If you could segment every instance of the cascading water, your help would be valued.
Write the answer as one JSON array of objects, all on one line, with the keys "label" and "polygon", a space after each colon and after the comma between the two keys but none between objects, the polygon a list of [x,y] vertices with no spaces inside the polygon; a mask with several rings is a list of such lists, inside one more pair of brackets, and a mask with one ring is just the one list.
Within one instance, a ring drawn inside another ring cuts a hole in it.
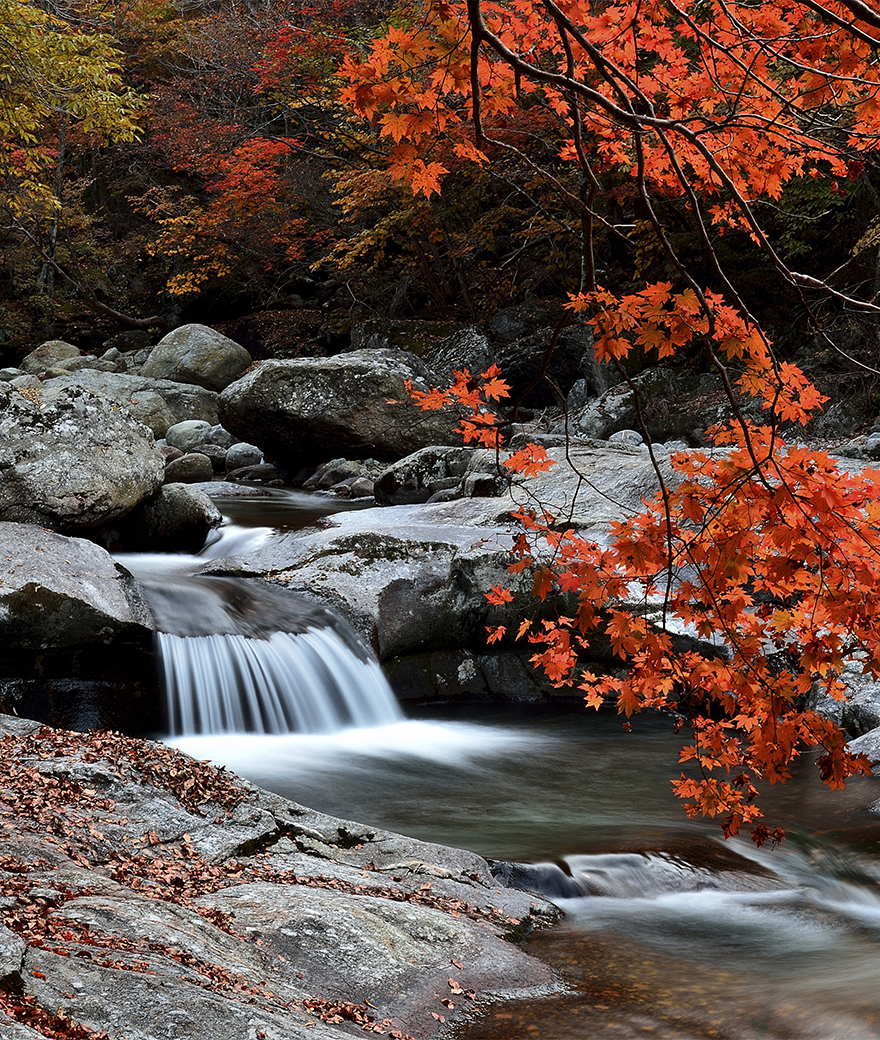
[{"label": "cascading water", "polygon": [[171,737],[242,733],[262,734],[331,733],[351,727],[380,726],[400,721],[403,716],[377,661],[349,626],[331,611],[303,598],[252,579],[203,577],[169,571],[168,558],[127,556],[124,563],[137,574],[147,596],[157,624],[157,651],[164,679],[168,731]]},{"label": "cascading water", "polygon": [[377,663],[358,658],[332,629],[313,629],[300,633],[274,632],[266,639],[230,634],[184,637],[159,632],[158,645],[164,672],[169,729],[172,736],[233,733],[283,734],[288,733],[328,733],[349,727],[367,727],[399,721],[401,714]]}]

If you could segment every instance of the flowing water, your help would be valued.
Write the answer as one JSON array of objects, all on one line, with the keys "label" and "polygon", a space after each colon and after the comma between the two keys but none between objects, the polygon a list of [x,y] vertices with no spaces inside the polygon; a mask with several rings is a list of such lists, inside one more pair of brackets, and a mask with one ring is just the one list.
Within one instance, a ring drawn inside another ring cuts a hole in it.
[{"label": "flowing water", "polygon": [[[826,792],[806,759],[791,784],[775,789],[767,807],[771,823],[785,825],[789,839],[775,852],[756,851],[745,841],[720,842],[711,826],[686,820],[667,783],[678,774],[676,737],[663,717],[637,717],[626,734],[615,716],[560,711],[435,708],[399,715],[360,642],[311,604],[252,609],[240,587],[220,584],[203,594],[203,580],[185,577],[200,560],[128,557],[125,562],[161,589],[169,608],[165,626],[183,660],[163,647],[171,684],[177,682],[174,744],[199,757],[221,762],[257,783],[323,811],[525,865],[505,868],[513,884],[540,884],[566,910],[562,924],[533,935],[526,948],[555,965],[568,986],[564,995],[539,1001],[491,1005],[456,1034],[462,1040],[631,1040],[643,1036],[669,1040],[880,1040],[880,818],[863,808],[880,796],[880,780],[859,780],[840,796]],[[208,553],[216,556],[297,523],[298,505],[276,503],[269,524],[239,514]],[[285,703],[291,689],[304,682],[316,715],[291,723],[284,707],[271,710],[272,722],[254,725],[267,682]],[[229,707],[187,711],[183,702],[207,695]],[[220,623],[214,643],[199,628]],[[335,685],[345,685],[355,702],[347,706]],[[248,679],[242,659],[259,658]],[[275,638],[280,615],[290,632]],[[268,664],[277,647],[281,665]],[[204,638],[205,652],[189,653]]]}]

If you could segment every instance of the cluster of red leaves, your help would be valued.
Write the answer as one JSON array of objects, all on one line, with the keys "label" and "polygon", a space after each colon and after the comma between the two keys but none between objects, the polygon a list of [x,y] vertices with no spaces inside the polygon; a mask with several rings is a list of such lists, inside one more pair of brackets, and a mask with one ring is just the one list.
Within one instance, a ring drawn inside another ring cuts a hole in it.
[{"label": "cluster of red leaves", "polygon": [[627,0],[597,4],[576,0],[551,10],[531,2],[444,0],[427,4],[407,25],[393,25],[370,43],[368,52],[354,51],[341,66],[342,98],[390,139],[389,162],[391,174],[427,196],[439,191],[449,153],[481,165],[488,162],[486,139],[496,144],[500,128],[540,106],[558,120],[561,160],[594,167],[644,179],[661,191],[720,199],[711,214],[719,225],[755,227],[744,200],[763,196],[778,199],[786,182],[824,165],[835,177],[846,178],[847,165],[828,128],[836,115],[847,128],[849,147],[871,148],[880,120],[880,90],[871,66],[876,14],[865,5],[831,1],[805,6],[792,0],[766,4],[697,0],[673,5]]},{"label": "cluster of red leaves", "polygon": [[[549,513],[523,508],[513,515],[523,528],[514,541],[511,574],[529,574],[534,597],[559,596],[560,617],[522,622],[516,635],[541,647],[531,659],[555,684],[580,686],[590,707],[613,699],[625,717],[647,708],[675,710],[690,717],[693,740],[680,756],[697,770],[672,784],[689,815],[721,816],[725,836],[763,815],[755,802],[761,784],[787,780],[794,760],[806,750],[818,749],[817,766],[824,784],[841,789],[849,776],[871,772],[867,758],[850,753],[842,730],[803,705],[816,688],[839,700],[846,694],[840,677],[848,660],[858,660],[867,675],[880,678],[880,473],[844,473],[825,452],[785,444],[775,425],[757,427],[742,421],[715,432],[716,449],[681,453],[671,459],[675,479],[666,481],[655,460],[660,489],[639,514],[612,525],[607,546],[588,541]],[[770,419],[804,423],[823,398],[796,367],[775,362],[765,337],[714,294],[674,293],[666,283],[620,299],[602,291],[572,299],[574,309],[589,310],[599,359],[621,360],[635,343],[666,357],[697,337],[718,354],[741,365],[740,384],[746,393],[761,399]],[[420,407],[471,406],[481,391],[460,373],[452,390],[413,395]],[[602,639],[626,667],[625,674],[595,675],[587,666],[591,644]],[[675,649],[671,630],[681,628],[709,644],[705,651]],[[510,470],[528,475],[535,469],[530,456],[519,452],[503,461]],[[781,832],[759,824],[751,832],[756,844],[781,840]],[[495,585],[485,596],[495,606],[512,601],[511,590]],[[498,425],[486,421],[486,404],[478,403],[478,422],[497,436]],[[489,627],[489,642],[504,638],[507,626]],[[489,369],[495,398],[498,372]]]},{"label": "cluster of red leaves", "polygon": [[40,1007],[33,996],[20,996],[0,990],[0,1008],[9,1018],[26,1026],[50,1040],[107,1040],[108,1035],[105,1030],[96,1031],[79,1023],[74,1022],[62,1015],[53,1014]]},{"label": "cluster of red leaves", "polygon": [[487,401],[497,401],[508,396],[510,387],[500,377],[500,369],[494,363],[489,369],[481,374],[479,380],[473,378],[467,369],[454,372],[454,382],[448,390],[430,386],[429,391],[419,391],[407,380],[406,389],[419,408],[426,411],[435,411],[447,407],[455,408],[461,415],[457,431],[462,433],[465,443],[477,443],[494,450],[500,446],[503,421],[495,409],[487,405]]}]

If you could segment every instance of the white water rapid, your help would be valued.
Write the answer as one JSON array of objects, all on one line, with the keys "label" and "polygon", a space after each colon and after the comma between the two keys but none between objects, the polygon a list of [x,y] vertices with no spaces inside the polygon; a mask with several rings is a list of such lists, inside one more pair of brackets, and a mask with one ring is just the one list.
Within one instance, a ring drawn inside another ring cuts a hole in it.
[{"label": "white water rapid", "polygon": [[156,648],[165,688],[167,732],[173,737],[237,734],[331,734],[350,728],[385,726],[404,719],[382,670],[366,645],[342,619],[321,605],[256,579],[203,577],[193,573],[209,559],[224,556],[266,538],[269,528],[247,529],[229,524],[199,557],[124,553],[117,558],[140,580],[157,623]]},{"label": "white water rapid", "polygon": [[158,632],[158,647],[164,674],[169,731],[176,736],[241,733],[274,734],[297,733],[305,734],[330,733],[346,728],[385,725],[403,717],[377,662],[357,656],[332,628],[311,628],[299,633],[275,631],[265,639],[236,634],[189,636]]}]

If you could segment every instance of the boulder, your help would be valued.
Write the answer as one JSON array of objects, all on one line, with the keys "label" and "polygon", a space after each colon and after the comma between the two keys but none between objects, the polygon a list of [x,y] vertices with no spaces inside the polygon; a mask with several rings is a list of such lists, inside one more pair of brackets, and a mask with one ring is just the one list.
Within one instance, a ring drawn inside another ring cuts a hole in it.
[{"label": "boulder", "polygon": [[55,367],[60,361],[79,357],[81,353],[77,347],[62,340],[50,340],[42,344],[22,359],[20,367],[23,372],[37,375]]},{"label": "boulder", "polygon": [[210,531],[222,524],[222,516],[210,498],[200,490],[183,483],[170,483],[163,486],[156,496],[143,502],[126,517],[118,529],[120,542],[127,551],[154,551],[196,553],[202,548]]},{"label": "boulder", "polygon": [[43,525],[66,533],[100,526],[124,516],[139,502],[156,491],[163,480],[163,459],[149,430],[104,397],[78,386],[55,388],[17,388],[0,383],[0,519]]},{"label": "boulder", "polygon": [[[21,719],[0,715],[5,750],[0,768],[0,813],[4,820],[4,852],[20,862],[7,890],[15,894],[8,916],[21,935],[9,936],[2,965],[24,999],[4,1005],[28,1023],[41,1011],[61,1019],[72,1035],[85,1026],[115,1040],[301,1038],[340,1040],[368,1032],[427,1040],[441,1033],[441,1022],[466,1020],[475,1000],[526,999],[558,993],[562,988],[551,969],[507,940],[559,916],[556,906],[539,896],[507,887],[480,856],[317,813],[167,747],[110,733],[92,735],[45,729]],[[16,1039],[31,1035],[6,1026],[0,1018],[0,1035]],[[458,997],[445,1003],[451,980]],[[45,815],[55,821],[52,835],[46,832]]]},{"label": "boulder", "polygon": [[212,424],[217,423],[218,394],[200,387],[167,380],[149,379],[134,374],[102,372],[92,369],[88,369],[50,379],[45,383],[49,387],[84,386],[113,400],[150,428],[156,437],[163,437],[169,427],[183,420],[200,420]]},{"label": "boulder", "polygon": [[239,441],[229,447],[225,456],[225,466],[228,471],[248,467],[260,465],[263,461],[263,453],[257,446],[243,441]]},{"label": "boulder", "polygon": [[199,420],[186,420],[172,426],[166,431],[165,438],[167,444],[180,450],[185,453],[192,451],[209,442],[211,437],[213,426],[206,422]]},{"label": "boulder", "polygon": [[[641,414],[652,440],[664,441],[672,437],[692,438],[697,425],[699,431],[730,416],[732,412],[721,394],[713,377],[705,377],[689,372],[678,372],[670,368],[656,367],[634,376],[632,382],[639,391]],[[583,409],[569,418],[570,427],[573,432],[592,439],[607,439],[616,432],[639,429],[639,413],[634,392],[627,383],[621,383],[608,390],[597,399],[589,401]]]},{"label": "boulder", "polygon": [[214,467],[210,458],[206,455],[199,452],[190,452],[177,458],[171,459],[165,467],[165,483],[183,483],[188,484],[212,481],[214,473]]},{"label": "boulder", "polygon": [[205,325],[190,324],[179,327],[162,338],[152,351],[141,373],[146,377],[197,385],[213,391],[220,392],[240,377],[252,362],[250,354],[239,344]]},{"label": "boulder", "polygon": [[[494,452],[468,447],[427,447],[393,464],[377,480],[374,491],[377,502],[384,505],[401,505],[425,502],[440,492],[453,491],[455,497],[474,497],[474,489],[481,481],[494,489],[498,476]],[[465,490],[464,485],[468,477],[472,478],[469,482],[470,494]]]},{"label": "boulder", "polygon": [[[466,326],[435,346],[425,358],[442,386],[451,383],[454,371],[466,369],[475,377],[495,363],[499,366],[502,376],[511,388],[510,403],[518,402],[530,407],[560,406],[574,384],[583,378],[595,395],[604,391],[608,381],[615,382],[617,378],[598,368],[593,353],[593,337],[588,325],[571,322],[570,314],[508,307],[496,315],[491,326],[492,340],[477,328]],[[559,328],[559,322],[569,322]]]},{"label": "boulder", "polygon": [[0,640],[5,654],[15,650],[34,650],[77,647],[84,643],[108,643],[136,629],[152,628],[151,616],[132,580],[102,547],[84,539],[68,537],[28,524],[0,522],[0,613]]},{"label": "boulder", "polygon": [[401,351],[388,349],[373,351],[354,351],[336,357],[265,361],[221,394],[220,420],[224,427],[244,440],[257,444],[265,454],[292,469],[339,457],[394,460],[428,445],[460,443],[460,436],[452,432],[458,418],[451,411],[423,412],[411,401],[405,382],[425,391],[430,383],[427,371],[418,359]]}]

